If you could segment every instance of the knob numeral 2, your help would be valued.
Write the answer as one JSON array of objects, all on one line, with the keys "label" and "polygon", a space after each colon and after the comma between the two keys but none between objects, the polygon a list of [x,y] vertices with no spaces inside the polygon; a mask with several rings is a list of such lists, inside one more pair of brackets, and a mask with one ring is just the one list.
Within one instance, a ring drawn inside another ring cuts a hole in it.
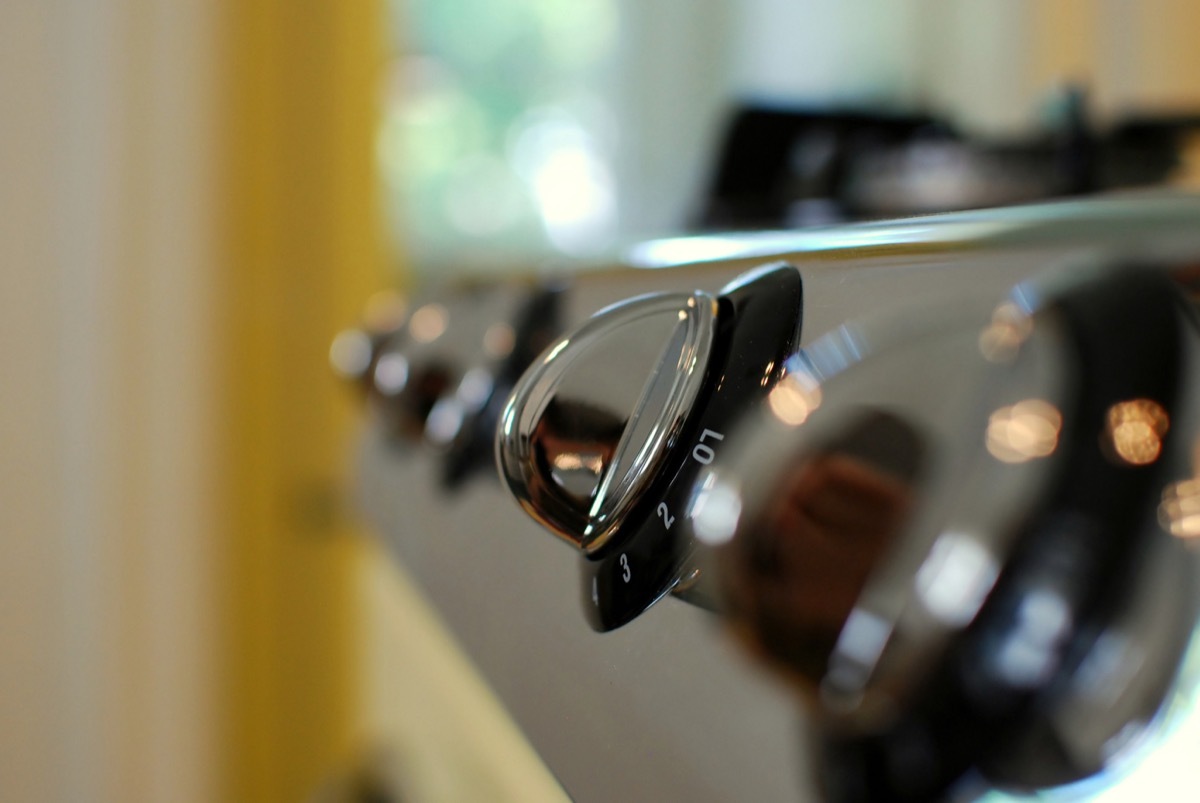
[{"label": "knob numeral 2", "polygon": [[704,442],[708,437],[720,442],[725,436],[721,433],[707,429],[704,429],[692,451],[692,455],[694,459],[702,464],[707,465],[711,463],[715,456],[714,450]]},{"label": "knob numeral 2", "polygon": [[625,583],[629,583],[631,579],[631,571],[628,559],[627,554],[623,553],[619,556],[619,560],[622,570],[622,578]]},{"label": "knob numeral 2", "polygon": [[657,513],[662,519],[667,530],[670,529],[675,521],[675,517],[671,516],[665,502],[661,502],[657,507]]}]

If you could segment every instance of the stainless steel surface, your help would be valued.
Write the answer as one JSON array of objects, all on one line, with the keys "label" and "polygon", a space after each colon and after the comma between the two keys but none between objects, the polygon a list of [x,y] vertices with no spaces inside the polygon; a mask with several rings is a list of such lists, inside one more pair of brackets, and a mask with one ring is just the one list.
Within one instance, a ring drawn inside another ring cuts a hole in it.
[{"label": "stainless steel surface", "polygon": [[[456,496],[444,495],[436,478],[438,457],[427,449],[400,454],[389,447],[385,428],[377,421],[364,439],[360,489],[365,510],[428,594],[570,794],[580,800],[815,800],[793,697],[783,685],[742,658],[714,616],[669,600],[612,634],[592,633],[579,612],[578,555],[554,545],[508,500],[499,485],[480,477]],[[1013,284],[1029,275],[1092,266],[1100,255],[1116,260],[1133,254],[1153,259],[1200,251],[1200,201],[1183,197],[1060,204],[991,213],[974,213],[805,233],[671,240],[648,245],[634,263],[670,269],[619,268],[578,275],[563,300],[563,326],[579,326],[592,312],[616,301],[647,292],[715,291],[741,271],[778,257],[797,265],[804,279],[803,347],[852,318],[883,313],[919,331],[925,316],[953,310],[991,325],[990,312]],[[1037,460],[1008,474],[1036,482]],[[1003,347],[1005,325],[1020,323],[999,316],[996,346]],[[1020,384],[1012,384],[1012,405],[1020,401]],[[1008,513],[1000,506],[989,513],[1000,520]],[[1027,375],[1040,382],[1038,367]],[[838,348],[854,349],[852,338]]]},{"label": "stainless steel surface", "polygon": [[[1021,323],[1013,323],[1013,337],[1027,338],[1020,367],[1003,375],[979,352],[986,308],[962,305],[872,325],[851,322],[815,340],[789,362],[789,375],[774,389],[762,414],[751,413],[721,469],[701,478],[691,512],[699,538],[712,545],[725,544],[738,532],[755,541],[794,532],[819,551],[780,555],[781,544],[746,543],[733,587],[737,605],[752,606],[759,593],[795,594],[789,601],[814,608],[814,618],[806,624],[820,644],[803,672],[835,709],[852,707],[864,718],[888,711],[887,703],[875,701],[861,683],[872,668],[858,665],[868,658],[893,670],[882,684],[890,697],[919,682],[926,667],[896,639],[888,643],[899,654],[839,653],[835,645],[844,629],[849,643],[867,642],[854,636],[856,627],[881,639],[896,629],[899,618],[914,617],[910,630],[937,644],[947,629],[969,622],[986,589],[1011,546],[1011,529],[1024,513],[1011,500],[1040,493],[1049,473],[1046,459],[1056,447],[1070,369],[1059,341],[1039,329],[1037,337],[1021,334]],[[955,566],[966,566],[956,597],[930,595],[911,604],[912,578],[934,548]],[[1011,410],[1014,447],[1005,446],[998,433],[994,447],[1013,449],[1009,461],[987,459],[978,419],[994,410]],[[992,410],[981,409],[980,388],[993,387]],[[807,579],[778,571],[791,559]],[[767,576],[755,576],[763,552],[779,558],[759,567]],[[825,664],[840,661],[825,679]]]},{"label": "stainless steel surface", "polygon": [[[1164,290],[1161,276],[1144,267],[1140,273],[1080,271],[1039,286],[1025,284],[989,317],[963,309],[884,329],[848,325],[802,349],[763,411],[754,411],[722,463],[700,480],[692,514],[697,532],[720,549],[731,614],[754,651],[811,694],[821,732],[870,782],[833,777],[832,788],[852,788],[836,799],[877,800],[880,787],[901,799],[926,799],[973,770],[1001,787],[1030,790],[1082,781],[1123,760],[1173,698],[1197,693],[1189,677],[1173,690],[1195,626],[1200,587],[1200,553],[1160,525],[1161,501],[1190,477],[1198,431],[1188,426],[1200,399],[1194,395],[1198,341],[1193,312]],[[867,752],[892,755],[876,767]]]}]

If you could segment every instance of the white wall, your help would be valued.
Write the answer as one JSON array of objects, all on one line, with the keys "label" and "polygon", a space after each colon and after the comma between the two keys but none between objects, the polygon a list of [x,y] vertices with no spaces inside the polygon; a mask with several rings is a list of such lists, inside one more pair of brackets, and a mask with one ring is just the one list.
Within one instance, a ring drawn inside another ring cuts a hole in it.
[{"label": "white wall", "polygon": [[130,0],[120,3],[10,0],[0,4],[0,351],[0,655],[0,800],[214,800],[212,750],[214,645],[207,451],[201,434],[212,422],[205,400],[210,352],[207,287],[211,245],[209,179],[213,144],[210,84],[218,61],[208,5],[198,0]]}]

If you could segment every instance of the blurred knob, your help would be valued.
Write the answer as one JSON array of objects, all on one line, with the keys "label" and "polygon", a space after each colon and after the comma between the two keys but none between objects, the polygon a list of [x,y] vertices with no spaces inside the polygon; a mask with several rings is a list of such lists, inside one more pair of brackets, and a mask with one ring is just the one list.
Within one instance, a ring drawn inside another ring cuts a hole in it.
[{"label": "blurred knob", "polygon": [[402,326],[385,341],[375,362],[371,379],[371,399],[378,418],[393,437],[400,441],[419,442],[424,436],[426,421],[437,402],[458,380],[464,355],[460,342],[464,308],[472,306],[472,297],[458,292],[434,291],[414,300],[413,307]]},{"label": "blurred knob", "polygon": [[519,374],[560,330],[560,307],[564,288],[558,285],[500,282],[471,284],[428,291],[414,301],[410,312],[396,294],[380,294],[368,301],[363,326],[338,333],[330,347],[330,360],[335,373],[363,387],[376,418],[395,443],[429,448],[441,455],[440,483],[453,490],[475,472],[492,467],[494,434],[500,408]]},{"label": "blurred knob", "polygon": [[426,438],[444,451],[441,480],[444,487],[455,490],[473,474],[483,472],[493,478],[495,432],[502,409],[517,379],[561,330],[561,309],[566,285],[548,284],[522,288],[503,318],[492,320],[483,331],[478,352],[467,365],[456,388],[439,399],[426,421]]},{"label": "blurred knob", "polygon": [[386,343],[403,327],[406,317],[406,304],[403,297],[392,291],[380,291],[372,296],[365,305],[362,325],[346,329],[338,333],[332,341],[329,352],[329,358],[332,369],[339,377],[359,385],[365,390],[370,389],[376,362]]}]

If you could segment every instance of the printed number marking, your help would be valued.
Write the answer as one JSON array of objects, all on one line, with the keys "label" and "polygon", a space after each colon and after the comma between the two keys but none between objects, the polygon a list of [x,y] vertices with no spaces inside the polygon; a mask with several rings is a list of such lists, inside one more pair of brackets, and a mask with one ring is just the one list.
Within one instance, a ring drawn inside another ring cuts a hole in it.
[{"label": "printed number marking", "polygon": [[631,571],[628,559],[627,554],[623,553],[620,556],[619,561],[622,568],[622,576],[625,583],[629,583],[631,579]]},{"label": "printed number marking", "polygon": [[708,437],[720,442],[725,436],[721,433],[707,429],[705,429],[700,436],[698,443],[694,446],[692,454],[693,458],[698,462],[705,465],[710,464],[715,457],[715,453],[711,446],[707,445],[705,441]]},{"label": "printed number marking", "polygon": [[657,513],[662,519],[667,530],[671,528],[675,520],[675,517],[671,516],[665,501],[657,506]]}]

